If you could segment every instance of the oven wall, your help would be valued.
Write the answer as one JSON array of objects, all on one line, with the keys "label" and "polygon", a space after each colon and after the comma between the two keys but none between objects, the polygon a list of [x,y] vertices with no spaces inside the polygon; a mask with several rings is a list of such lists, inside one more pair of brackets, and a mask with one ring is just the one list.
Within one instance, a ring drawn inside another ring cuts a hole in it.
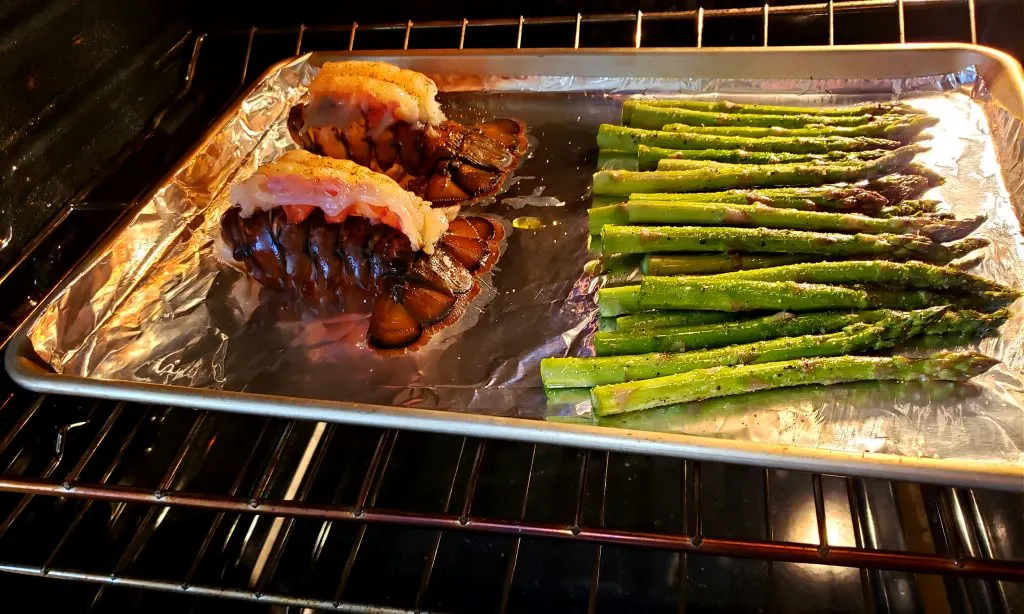
[{"label": "oven wall", "polygon": [[179,83],[182,67],[179,62],[160,63],[160,58],[189,32],[188,19],[172,1],[104,0],[100,2],[9,0],[0,3],[0,108],[0,272],[47,220],[120,151],[144,126]]}]

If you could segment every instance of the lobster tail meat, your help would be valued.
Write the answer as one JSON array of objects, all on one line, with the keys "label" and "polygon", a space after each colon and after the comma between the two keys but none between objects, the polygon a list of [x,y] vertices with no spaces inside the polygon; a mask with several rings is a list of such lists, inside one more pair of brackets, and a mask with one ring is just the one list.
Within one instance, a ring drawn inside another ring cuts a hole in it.
[{"label": "lobster tail meat", "polygon": [[[414,124],[421,123],[429,125],[436,125],[446,119],[436,99],[438,91],[435,83],[423,74],[381,62],[355,60],[342,62],[329,62],[324,64],[318,76],[310,86],[310,95],[334,96],[338,89],[330,80],[350,78],[361,78],[371,82],[380,82],[398,87],[404,94],[410,96],[416,104],[418,113],[415,117],[404,116],[395,118]],[[376,103],[386,99],[376,95]],[[363,97],[368,95],[363,91]]]},{"label": "lobster tail meat", "polygon": [[512,173],[519,167],[528,148],[525,125],[516,119],[498,119],[466,126],[446,119],[436,100],[437,86],[425,75],[380,62],[350,61],[326,63],[309,87],[309,102],[295,106],[289,111],[288,128],[295,142],[308,151],[340,159],[346,159],[386,174],[408,189],[437,205],[456,204],[497,194],[505,187]]},{"label": "lobster tail meat", "polygon": [[288,151],[275,161],[260,168],[248,179],[232,187],[231,199],[239,207],[242,218],[250,218],[258,211],[282,208],[288,223],[301,223],[314,209],[320,209],[328,222],[340,222],[353,215],[394,228],[408,238],[412,249],[430,252],[447,227],[447,216],[427,202],[405,190],[393,180],[350,161],[318,156],[302,150]]}]

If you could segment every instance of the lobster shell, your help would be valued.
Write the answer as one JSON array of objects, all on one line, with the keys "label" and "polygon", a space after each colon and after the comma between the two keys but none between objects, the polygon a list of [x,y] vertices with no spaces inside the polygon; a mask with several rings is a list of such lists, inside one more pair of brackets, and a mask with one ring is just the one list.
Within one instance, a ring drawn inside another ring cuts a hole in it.
[{"label": "lobster shell", "polygon": [[241,217],[239,207],[231,207],[221,217],[221,235],[236,261],[261,285],[305,303],[351,307],[359,302],[371,304],[368,343],[379,350],[400,350],[422,345],[433,333],[457,321],[465,307],[478,290],[476,278],[491,269],[500,255],[504,227],[486,217],[474,216],[453,219],[433,254],[412,250],[406,236],[391,228],[354,215],[339,223],[328,222],[317,208],[300,223],[289,223],[282,207],[256,212],[249,218]]},{"label": "lobster shell", "polygon": [[399,122],[382,131],[379,136],[371,137],[365,121],[358,121],[348,127],[310,128],[304,120],[305,103],[290,108],[287,124],[293,140],[303,148],[313,153],[350,160],[387,174],[421,197],[437,205],[449,205],[491,196],[503,190],[511,175],[521,164],[529,146],[524,122],[514,119],[499,119],[468,125],[446,120],[437,125],[420,129],[404,122]]}]

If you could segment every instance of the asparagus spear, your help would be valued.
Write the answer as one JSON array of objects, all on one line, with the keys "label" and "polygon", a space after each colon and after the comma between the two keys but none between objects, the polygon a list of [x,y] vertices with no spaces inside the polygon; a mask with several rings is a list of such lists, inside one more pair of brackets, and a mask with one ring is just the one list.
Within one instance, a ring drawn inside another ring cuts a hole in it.
[{"label": "asparagus spear", "polygon": [[945,311],[939,319],[929,324],[925,330],[925,334],[935,336],[946,335],[979,336],[987,335],[999,328],[1011,316],[1008,309],[999,309],[990,313],[985,313],[968,309],[955,309]]},{"label": "asparagus spear", "polygon": [[757,254],[743,253],[721,253],[717,254],[655,255],[645,255],[642,260],[642,272],[646,275],[664,276],[710,274],[778,266],[797,263],[819,261],[820,257],[812,255]]},{"label": "asparagus spear", "polygon": [[584,271],[589,275],[593,276],[605,274],[619,274],[638,269],[642,264],[643,258],[636,255],[616,255],[589,260],[584,266]]},{"label": "asparagus spear", "polygon": [[844,234],[757,228],[605,225],[601,233],[603,254],[728,251],[803,254],[821,254],[835,257],[878,256],[901,260],[907,259],[946,263],[988,244],[988,240],[970,237],[947,245],[934,243],[927,239],[913,235],[869,234]]},{"label": "asparagus spear", "polygon": [[598,298],[599,314],[604,317],[610,317],[640,311],[638,286],[621,286],[619,287],[602,287],[597,294]]},{"label": "asparagus spear", "polygon": [[[1008,309],[999,309],[989,314],[969,309],[947,309],[938,320],[930,323],[924,331],[926,335],[945,335],[949,334],[968,335],[982,335],[995,330],[1009,318]],[[713,322],[699,322],[696,317],[701,314],[736,318],[737,314],[718,312],[684,311],[649,311],[615,318],[615,326],[608,330],[623,331],[668,329]],[[888,310],[859,311],[865,323],[876,323],[898,312]]]},{"label": "asparagus spear", "polygon": [[614,318],[615,326],[610,330],[635,330],[665,328],[675,328],[733,321],[740,317],[735,313],[687,310],[676,310],[674,311],[653,311],[621,316]]},{"label": "asparagus spear", "polygon": [[597,167],[600,170],[640,170],[638,156],[636,152],[628,152],[616,150],[601,149],[598,154]]},{"label": "asparagus spear", "polygon": [[626,195],[643,192],[696,192],[738,188],[781,186],[813,186],[831,182],[856,181],[889,173],[906,166],[924,147],[916,145],[910,145],[896,150],[874,160],[836,164],[819,165],[811,163],[801,163],[770,165],[731,165],[721,169],[713,168],[678,171],[597,171],[593,177],[593,193],[598,194],[617,194]]},{"label": "asparagus spear", "polygon": [[[673,171],[690,170],[711,167],[724,170],[733,168],[739,166],[752,166],[748,164],[744,165],[714,161],[679,159],[667,159],[659,162],[654,170],[661,171]],[[801,163],[816,163],[811,159]]]},{"label": "asparagus spear", "polygon": [[[720,170],[738,170],[755,166],[770,164],[769,163],[731,162],[708,160],[699,160],[684,158],[665,158],[658,161],[656,165],[652,168],[639,167],[639,170],[673,171],[699,169],[710,166]],[[784,164],[808,164],[816,166],[846,166],[875,160],[891,152],[882,150],[882,155],[868,158],[850,156],[842,152],[833,152],[848,156],[843,158],[825,155],[810,154],[805,156],[798,154],[791,154],[799,158],[805,159]],[[692,151],[709,151],[707,150],[688,150]],[[854,154],[859,152],[850,152]]]},{"label": "asparagus spear", "polygon": [[[589,388],[553,388],[545,390],[546,404],[550,413],[551,409],[567,408],[574,407],[583,403],[589,405],[590,401]],[[570,421],[578,416],[549,415],[544,419],[549,419],[554,418],[559,421]],[[590,417],[579,416],[580,421],[593,422]]]},{"label": "asparagus spear", "polygon": [[664,193],[630,193],[628,202],[643,201],[665,201],[718,202],[740,204],[762,203],[773,207],[806,210],[818,210],[875,214],[889,201],[877,193],[853,186],[831,186],[784,188],[772,188],[756,190],[730,190],[726,191],[682,194]]},{"label": "asparagus spear", "polygon": [[604,286],[609,288],[637,284],[644,278],[640,268],[643,259],[637,255],[622,255],[605,257],[588,261],[584,266],[584,272],[591,276],[605,275]]},{"label": "asparagus spear", "polygon": [[719,276],[697,277],[663,277],[645,276],[640,285],[637,301],[638,310],[661,309],[682,309],[724,311],[782,310],[807,311],[827,309],[871,309],[875,308],[914,309],[946,304],[990,310],[1005,306],[1018,298],[1019,293],[1012,290],[985,290],[962,296],[926,290],[890,290],[873,287],[861,288],[784,281],[720,280]]},{"label": "asparagus spear", "polygon": [[848,326],[834,333],[786,337],[724,347],[676,353],[654,353],[620,356],[602,356],[590,358],[546,358],[541,361],[540,369],[544,388],[566,388],[589,387],[658,377],[704,368],[742,364],[755,364],[802,358],[860,353],[887,348],[922,333],[929,322],[938,318],[945,311],[942,307],[911,312],[895,312],[887,319],[875,324],[859,323]]},{"label": "asparagus spear", "polygon": [[599,332],[594,334],[594,351],[599,356],[642,354],[653,352],[687,352],[692,350],[713,348],[777,338],[831,333],[841,330],[849,325],[864,322],[866,316],[856,312],[827,311],[798,315],[788,312],[781,312],[762,317],[729,322],[664,329],[645,329],[621,331]]},{"label": "asparagus spear", "polygon": [[715,275],[708,278],[719,281],[740,280],[775,281],[787,281],[822,284],[880,284],[916,288],[924,288],[972,292],[989,291],[1006,292],[1020,295],[1017,291],[982,277],[955,269],[918,262],[858,261],[802,263],[753,270],[732,272]]},{"label": "asparagus spear", "polygon": [[886,217],[903,217],[912,216],[920,214],[931,214],[936,212],[937,208],[941,201],[935,200],[924,199],[922,200],[905,200],[894,205],[882,207],[879,212],[880,215]]},{"label": "asparagus spear", "polygon": [[739,149],[755,152],[780,152],[822,154],[834,151],[845,151],[850,152],[881,149],[895,149],[902,145],[899,141],[869,137],[775,137],[753,138],[649,130],[606,124],[599,126],[597,142],[599,148],[637,152],[640,145],[654,146],[682,150],[707,149]]},{"label": "asparagus spear", "polygon": [[870,103],[845,107],[823,108],[737,103],[726,101],[697,101],[679,98],[634,98],[625,101],[623,105],[622,122],[628,124],[631,118],[632,110],[638,105],[673,107],[698,111],[715,113],[789,115],[799,115],[806,114],[828,116],[888,115],[912,113],[913,109],[901,103],[889,102]]},{"label": "asparagus spear", "polygon": [[[845,407],[871,407],[881,398],[888,398],[891,406],[902,407],[908,403],[918,407],[931,403],[961,403],[978,394],[973,386],[963,386],[958,381],[888,381],[855,382],[844,385],[841,390],[825,385],[810,385],[797,388],[778,388],[687,403],[674,404],[642,411],[599,417],[590,413],[591,424],[638,431],[661,432],[712,433],[720,437],[731,437],[734,433],[743,438],[748,438],[755,422],[767,417],[775,418],[777,409],[788,407],[823,407],[834,404],[838,396]],[[587,393],[585,408],[591,409],[590,388],[572,389],[576,394],[581,390]],[[569,389],[553,389],[552,392],[565,392]]]},{"label": "asparagus spear", "polygon": [[932,187],[933,186],[941,185],[946,181],[943,175],[936,171],[919,162],[914,162],[908,168],[908,172],[913,175],[917,175],[926,179]]},{"label": "asparagus spear", "polygon": [[798,128],[809,126],[840,126],[851,127],[884,121],[887,116],[857,115],[829,116],[810,114],[739,114],[698,111],[682,108],[650,105],[639,102],[634,104],[627,124],[640,128],[658,129],[668,124],[677,123],[698,126],[736,126]]},{"label": "asparagus spear", "polygon": [[768,136],[789,137],[820,137],[824,136],[867,137],[877,137],[905,141],[911,140],[924,130],[937,124],[938,119],[924,115],[904,115],[892,117],[880,118],[876,121],[853,126],[813,124],[796,127],[758,126],[736,124],[730,125],[705,125],[685,123],[669,123],[662,126],[631,124],[641,128],[653,128],[665,131],[725,135],[759,138]]},{"label": "asparagus spear", "polygon": [[629,205],[625,203],[596,207],[594,207],[588,210],[588,222],[589,232],[593,235],[599,235],[602,229],[605,225],[612,224],[624,225],[630,223]]},{"label": "asparagus spear", "polygon": [[884,196],[893,205],[897,204],[904,200],[917,198],[932,187],[941,183],[941,179],[937,180],[920,174],[896,173],[871,180],[867,184],[867,188]]},{"label": "asparagus spear", "polygon": [[985,220],[984,215],[972,218],[943,220],[924,217],[908,217],[874,218],[858,214],[821,212],[776,208],[760,204],[750,205],[680,202],[661,203],[653,202],[634,202],[621,205],[595,208],[588,211],[590,233],[598,235],[605,224],[640,224],[704,226],[753,227],[872,234],[916,234],[941,242],[951,241],[965,237],[979,227]]},{"label": "asparagus spear", "polygon": [[743,164],[773,164],[815,161],[843,162],[876,159],[887,152],[883,149],[850,152],[834,151],[821,154],[806,154],[779,152],[751,152],[740,150],[724,150],[706,149],[680,150],[639,145],[638,150],[639,170],[653,170],[658,166],[658,162],[663,159],[682,160],[702,160]]},{"label": "asparagus spear", "polygon": [[598,290],[597,297],[599,315],[603,317],[613,317],[625,314],[635,313],[642,311],[639,305],[639,284],[614,287],[603,287]]},{"label": "asparagus spear", "polygon": [[1000,361],[975,352],[941,352],[925,358],[840,356],[786,361],[752,365],[717,367],[646,380],[594,387],[591,391],[593,410],[599,416],[634,411],[676,403],[687,402],[760,390],[814,384],[832,384],[869,380],[938,380],[965,381],[986,371]]}]

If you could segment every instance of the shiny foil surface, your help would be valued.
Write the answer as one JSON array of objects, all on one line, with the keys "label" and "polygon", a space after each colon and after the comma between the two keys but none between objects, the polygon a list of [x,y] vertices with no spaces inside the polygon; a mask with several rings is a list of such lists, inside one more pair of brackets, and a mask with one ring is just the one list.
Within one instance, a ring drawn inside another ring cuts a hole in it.
[{"label": "shiny foil surface", "polygon": [[[747,81],[545,77],[477,78],[437,76],[444,111],[453,119],[467,121],[509,116],[526,121],[535,147],[509,191],[484,206],[465,209],[502,218],[509,232],[504,253],[463,318],[419,350],[396,357],[382,357],[365,348],[366,315],[357,313],[327,315],[299,309],[282,310],[273,296],[224,262],[216,237],[220,214],[229,206],[228,187],[293,146],[285,124],[288,108],[301,98],[317,69],[302,57],[269,74],[172,178],[149,199],[95,262],[44,308],[28,333],[36,353],[58,373],[130,383],[138,382],[536,419],[585,420],[591,415],[586,395],[572,390],[545,396],[537,368],[542,357],[592,354],[591,336],[597,326],[595,294],[603,280],[585,276],[590,178],[595,168],[597,127],[602,123],[618,123],[622,98],[633,93],[678,93],[712,99],[810,105],[901,99],[941,119],[919,160],[947,177],[945,183],[924,197],[943,199],[945,208],[964,216],[984,213],[989,219],[975,234],[993,241],[970,270],[1017,288],[1024,288],[1024,244],[1020,222],[1024,205],[1024,148],[1020,123],[989,100],[974,70],[928,78],[869,81]],[[975,347],[1004,363],[970,383],[872,383],[769,391],[616,417],[600,425],[837,450],[995,463],[1011,470],[1024,467],[1024,301],[1018,301],[1000,335],[982,341]],[[925,353],[940,346],[928,339],[904,350]]]}]

